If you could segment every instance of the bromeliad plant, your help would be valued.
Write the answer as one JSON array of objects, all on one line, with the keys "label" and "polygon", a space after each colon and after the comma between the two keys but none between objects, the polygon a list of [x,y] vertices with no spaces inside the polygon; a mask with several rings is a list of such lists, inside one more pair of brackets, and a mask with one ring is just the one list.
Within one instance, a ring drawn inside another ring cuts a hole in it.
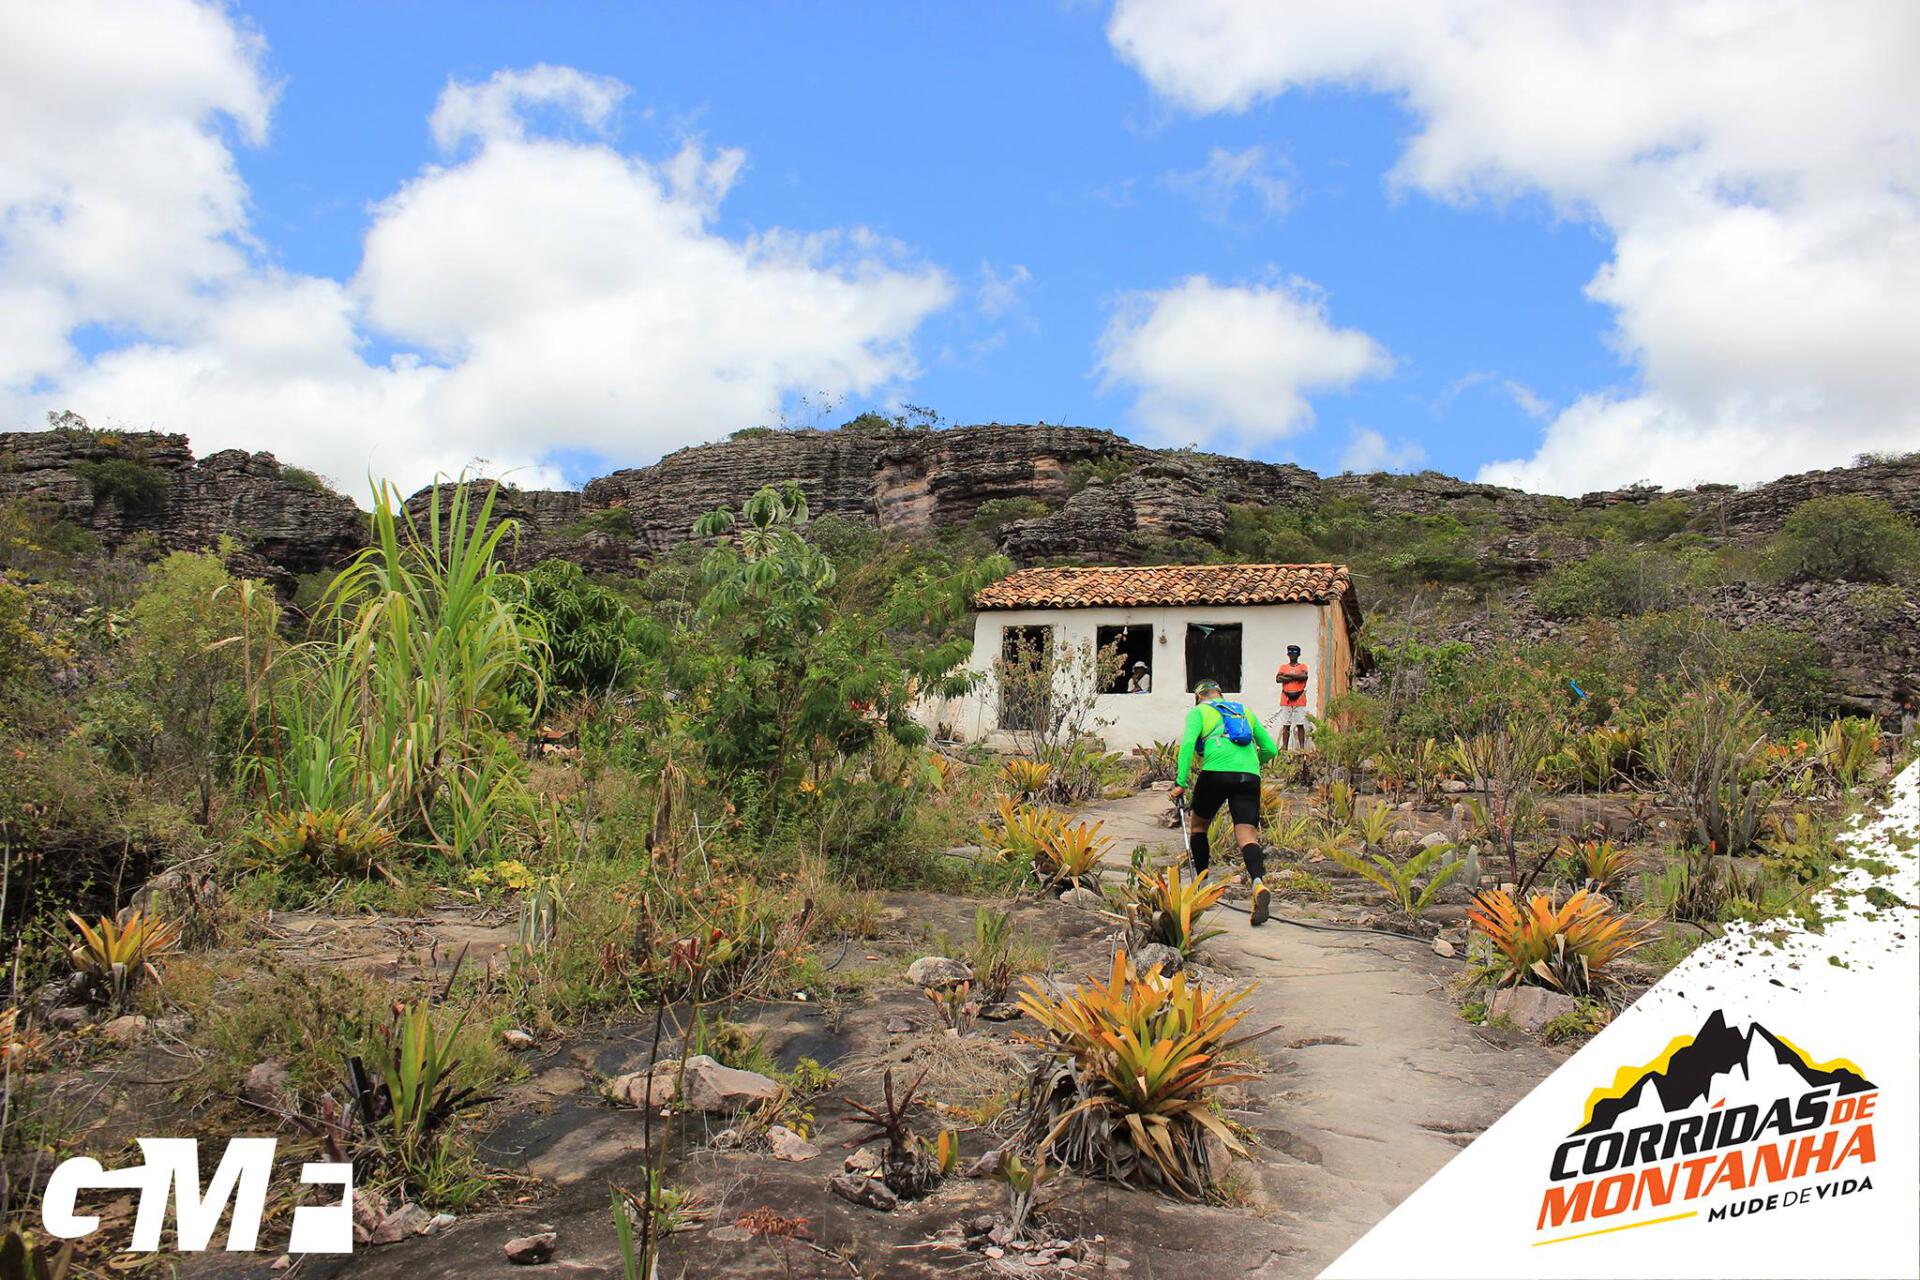
[{"label": "bromeliad plant", "polygon": [[1036,873],[1043,882],[1056,891],[1062,891],[1095,876],[1111,841],[1102,834],[1102,822],[1068,824],[1060,821],[1042,839],[1039,854],[1034,863]]},{"label": "bromeliad plant", "polygon": [[1180,864],[1172,864],[1155,872],[1139,871],[1129,886],[1128,915],[1141,942],[1169,945],[1187,958],[1206,940],[1225,931],[1201,925],[1201,916],[1220,901],[1227,888],[1226,881],[1212,881],[1208,872],[1201,872],[1190,880],[1184,880]]},{"label": "bromeliad plant", "polygon": [[1760,836],[1769,809],[1779,792],[1766,773],[1767,742],[1762,712],[1751,696],[1739,689],[1724,687],[1687,694],[1649,742],[1649,753],[1671,794],[1687,809],[1690,843],[1714,853],[1740,857],[1749,853]]},{"label": "bromeliad plant", "polygon": [[1188,982],[1185,975],[1139,977],[1124,952],[1116,954],[1107,982],[1085,984],[1057,999],[1031,980],[1019,1003],[1044,1031],[1029,1039],[1048,1054],[1033,1074],[1027,1140],[1041,1162],[1051,1153],[1068,1166],[1113,1180],[1161,1188],[1181,1198],[1199,1198],[1212,1187],[1215,1175],[1206,1139],[1210,1133],[1230,1152],[1245,1154],[1236,1137],[1212,1107],[1216,1089],[1251,1077],[1223,1061],[1223,1054],[1252,1037],[1230,1038],[1245,1014],[1238,1008],[1249,990],[1222,997]]},{"label": "bromeliad plant", "polygon": [[1015,1241],[1024,1238],[1025,1229],[1034,1208],[1040,1187],[1056,1169],[1047,1164],[1044,1154],[1034,1157],[1030,1163],[1012,1149],[1003,1149],[998,1173],[1007,1186],[1009,1195],[1009,1211],[1008,1228]]},{"label": "bromeliad plant", "polygon": [[1006,761],[1000,772],[1000,781],[1013,794],[1025,801],[1032,801],[1044,792],[1054,771],[1053,764],[1040,760],[1017,758]]},{"label": "bromeliad plant", "polygon": [[145,978],[159,979],[155,961],[176,950],[182,933],[179,925],[129,907],[115,916],[100,916],[91,926],[77,914],[68,913],[76,934],[68,952],[75,973],[84,976],[95,999],[105,1003],[117,1014],[125,1011],[137,986]]},{"label": "bromeliad plant", "polygon": [[387,864],[398,847],[398,838],[391,829],[365,817],[357,808],[343,809],[304,809],[267,813],[261,817],[258,828],[244,838],[250,862],[263,866],[329,876],[349,875],[366,877],[377,872],[389,880],[395,879]]},{"label": "bromeliad plant", "polygon": [[1879,744],[1878,726],[1870,719],[1859,717],[1843,717],[1831,722],[1814,743],[1814,761],[1843,789],[1851,788],[1860,780],[1877,755]]},{"label": "bromeliad plant", "polygon": [[1035,865],[1043,858],[1046,844],[1065,821],[1058,811],[1046,807],[1020,804],[1003,794],[998,801],[998,825],[983,823],[979,828],[982,845],[1010,863]]},{"label": "bromeliad plant", "polygon": [[1352,874],[1362,877],[1380,889],[1398,914],[1410,923],[1422,916],[1440,890],[1460,872],[1464,864],[1461,860],[1450,858],[1455,846],[1445,841],[1415,847],[1403,863],[1384,852],[1354,851],[1338,840],[1328,840],[1320,846],[1322,852],[1331,860]]},{"label": "bromeliad plant", "polygon": [[1582,889],[1559,904],[1551,894],[1530,894],[1523,908],[1504,890],[1481,891],[1467,913],[1473,928],[1488,939],[1501,956],[1495,972],[1496,986],[1530,984],[1544,986],[1575,996],[1589,995],[1604,978],[1606,966],[1643,944],[1651,922],[1638,923],[1613,909],[1608,900]]},{"label": "bromeliad plant", "polygon": [[1358,813],[1352,829],[1370,853],[1381,854],[1385,852],[1388,845],[1404,834],[1396,821],[1393,810],[1385,804],[1376,804]]},{"label": "bromeliad plant", "polygon": [[358,1115],[369,1130],[382,1138],[382,1145],[397,1159],[400,1169],[415,1183],[431,1182],[444,1162],[447,1127],[457,1114],[493,1100],[474,1087],[456,1083],[461,1061],[455,1049],[464,1016],[444,1032],[434,1024],[431,1007],[424,1001],[409,1005],[395,1005],[389,1025],[383,1029],[372,1075],[358,1055],[348,1060],[349,1083]]},{"label": "bromeliad plant", "polygon": [[1184,956],[1191,956],[1202,942],[1225,933],[1225,929],[1207,929],[1199,919],[1227,894],[1227,881],[1213,881],[1206,870],[1189,880],[1181,878],[1181,865],[1175,864],[1152,871],[1139,871],[1127,891],[1127,912],[1142,942],[1161,942]]},{"label": "bromeliad plant", "polygon": [[1599,893],[1610,893],[1621,880],[1638,865],[1638,857],[1628,848],[1616,845],[1610,840],[1601,839],[1581,842],[1561,852],[1561,862],[1572,882]]},{"label": "bromeliad plant", "polygon": [[989,1002],[1003,1002],[1009,995],[1015,974],[1012,958],[1011,916],[1006,912],[997,912],[984,905],[976,908],[973,945],[970,959],[971,966],[981,985],[982,996]]},{"label": "bromeliad plant", "polygon": [[943,1152],[931,1152],[911,1126],[909,1117],[925,1074],[924,1069],[903,1092],[896,1096],[892,1072],[889,1068],[883,1075],[883,1104],[877,1108],[850,1098],[843,1100],[869,1129],[852,1140],[855,1145],[881,1138],[887,1141],[887,1150],[883,1158],[883,1180],[889,1188],[904,1199],[916,1199],[930,1191],[942,1179],[944,1167],[952,1165]]},{"label": "bromeliad plant", "polygon": [[1177,768],[1178,742],[1171,740],[1151,742],[1153,743],[1135,749],[1135,754],[1145,762],[1145,771],[1140,781],[1144,783],[1174,780]]}]

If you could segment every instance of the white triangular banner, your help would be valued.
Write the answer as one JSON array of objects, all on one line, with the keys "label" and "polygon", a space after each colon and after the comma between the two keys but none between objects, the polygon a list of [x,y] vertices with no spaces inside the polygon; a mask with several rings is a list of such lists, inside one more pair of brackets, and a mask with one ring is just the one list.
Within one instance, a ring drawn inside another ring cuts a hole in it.
[{"label": "white triangular banner", "polygon": [[1724,937],[1699,948],[1323,1272],[1329,1278],[1552,1277],[1917,1277],[1920,1273],[1915,1207],[1920,1191],[1920,943],[1920,762],[1902,772],[1884,814],[1844,838],[1863,856],[1839,892],[1822,901],[1831,917],[1820,933],[1796,926],[1730,927]]}]

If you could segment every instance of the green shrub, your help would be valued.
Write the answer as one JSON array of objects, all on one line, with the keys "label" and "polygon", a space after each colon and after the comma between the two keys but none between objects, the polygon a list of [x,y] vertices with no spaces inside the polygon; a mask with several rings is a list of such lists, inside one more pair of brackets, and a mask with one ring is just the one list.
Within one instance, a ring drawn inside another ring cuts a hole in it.
[{"label": "green shrub", "polygon": [[1564,621],[1592,617],[1625,617],[1669,607],[1676,592],[1677,569],[1672,562],[1656,553],[1619,546],[1607,546],[1585,559],[1564,564],[1551,572],[1536,593],[1536,604],[1544,616]]},{"label": "green shrub", "polygon": [[987,500],[979,505],[968,525],[978,533],[996,536],[1017,521],[1035,518],[1047,514],[1047,506],[1036,499],[1025,497],[1012,497]]},{"label": "green shrub", "polygon": [[289,464],[282,464],[280,468],[280,478],[293,488],[303,492],[322,494],[334,492],[333,486],[322,476],[309,469]]},{"label": "green shrub", "polygon": [[636,537],[631,514],[624,507],[614,506],[586,512],[557,531],[562,538],[580,539],[595,536],[604,536],[620,542],[630,542]]},{"label": "green shrub", "polygon": [[233,578],[218,555],[177,550],[155,565],[132,607],[124,629],[122,678],[99,690],[88,705],[88,735],[126,768],[161,772],[196,789],[200,821],[209,821],[216,785],[228,775],[247,737],[247,705],[242,684],[249,672],[263,672],[276,637],[279,608],[263,583]]},{"label": "green shrub", "polygon": [[[548,654],[548,689],[555,694],[609,694],[629,685],[638,673],[643,653],[659,647],[631,608],[611,591],[588,580],[579,566],[563,560],[543,561],[527,572],[520,585],[520,603],[544,623]],[[535,692],[530,685],[520,692],[524,702]]]},{"label": "green shrub", "polygon": [[28,569],[34,576],[43,577],[66,570],[79,558],[92,555],[99,550],[98,539],[89,531],[60,517],[58,507],[37,500],[17,499],[0,504],[0,568]]},{"label": "green shrub", "polygon": [[1855,495],[1835,495],[1810,499],[1793,509],[1769,547],[1769,564],[1786,581],[1833,580],[1881,583],[1904,580],[1920,570],[1920,530],[1881,499]]},{"label": "green shrub", "polygon": [[1602,537],[1612,536],[1633,543],[1647,543],[1663,541],[1684,529],[1691,518],[1691,510],[1685,500],[1670,498],[1653,498],[1643,502],[1625,502],[1607,508],[1593,521],[1595,530]]},{"label": "green shrub", "polygon": [[96,506],[109,500],[117,502],[123,512],[130,515],[144,515],[157,511],[164,503],[170,487],[170,477],[158,468],[131,458],[112,457],[78,464],[73,469],[87,484]]},{"label": "green shrub", "polygon": [[1130,459],[1118,458],[1086,459],[1074,464],[1067,471],[1067,485],[1069,494],[1077,494],[1093,483],[1107,484],[1123,479],[1137,471],[1138,463]]}]

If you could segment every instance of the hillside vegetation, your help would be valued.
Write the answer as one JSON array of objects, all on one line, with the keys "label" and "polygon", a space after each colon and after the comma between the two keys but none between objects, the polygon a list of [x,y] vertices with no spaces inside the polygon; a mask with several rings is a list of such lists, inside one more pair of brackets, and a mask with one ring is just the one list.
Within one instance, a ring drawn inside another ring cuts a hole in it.
[{"label": "hillside vegetation", "polygon": [[[523,1201],[586,1213],[554,1168],[512,1158],[504,1138],[551,1114],[624,1134],[592,1188],[595,1236],[636,1261],[692,1250],[722,1203],[769,1274],[789,1274],[802,1233],[776,1188],[831,1141],[870,1144],[871,1163],[832,1175],[834,1267],[874,1274],[891,1207],[921,1201],[947,1214],[951,1250],[1065,1258],[1104,1231],[1121,1257],[1151,1214],[1072,1219],[1037,1212],[1038,1189],[1100,1182],[1250,1214],[1264,1156],[1219,1100],[1282,1106],[1264,1054],[1239,1040],[1258,985],[1219,980],[1236,866],[1191,880],[1159,850],[1118,848],[1090,806],[1153,802],[1171,752],[1107,753],[1090,706],[1062,706],[1017,759],[927,738],[911,703],[965,685],[969,596],[1005,571],[1018,527],[1066,509],[976,505],[972,518],[916,533],[814,508],[803,484],[773,484],[687,517],[687,538],[606,571],[517,551],[527,494],[465,482],[408,500],[383,487],[353,557],[333,566],[255,576],[263,543],[95,527],[79,507],[20,497],[0,506],[0,910],[7,934],[0,1210],[29,1227],[51,1163],[80,1151],[117,1159],[136,1134],[276,1132],[297,1152],[355,1163],[370,1241],[428,1235],[432,1215],[512,1215]],[[1181,558],[1347,561],[1362,580],[1369,673],[1315,728],[1315,750],[1268,765],[1264,822],[1282,909],[1331,927],[1386,930],[1424,960],[1463,953],[1447,1007],[1513,1035],[1512,991],[1558,999],[1547,1040],[1587,1035],[1725,921],[1809,917],[1850,866],[1834,836],[1917,744],[1897,705],[1911,695],[1920,535],[1889,501],[1851,492],[1805,498],[1764,537],[1716,538],[1678,498],[1559,508],[1518,531],[1491,506],[1420,513],[1356,493],[1310,505],[1223,503],[1220,540],[1133,544]],[[170,493],[117,470],[100,470],[91,501],[164,519]],[[960,1184],[962,1147],[992,1188],[990,1230]],[[1864,689],[1849,664],[1871,650],[1893,674]],[[1740,610],[1753,598],[1808,599],[1808,613]],[[1071,502],[1129,475],[1073,476]],[[269,1216],[283,1239],[290,1195]]]}]

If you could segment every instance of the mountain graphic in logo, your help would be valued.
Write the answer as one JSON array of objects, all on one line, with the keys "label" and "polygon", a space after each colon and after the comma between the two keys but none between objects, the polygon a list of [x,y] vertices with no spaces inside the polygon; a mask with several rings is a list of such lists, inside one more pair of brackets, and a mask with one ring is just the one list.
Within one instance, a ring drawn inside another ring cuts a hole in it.
[{"label": "mountain graphic in logo", "polygon": [[1707,1100],[1715,1079],[1737,1071],[1751,1080],[1756,1064],[1769,1061],[1796,1073],[1811,1088],[1837,1084],[1837,1096],[1875,1089],[1854,1064],[1842,1058],[1815,1064],[1796,1046],[1754,1021],[1742,1032],[1729,1027],[1722,1012],[1715,1009],[1695,1035],[1677,1037],[1656,1059],[1639,1067],[1622,1067],[1611,1086],[1595,1090],[1588,1102],[1586,1122],[1573,1133],[1580,1136],[1611,1128],[1619,1117],[1634,1110],[1651,1087],[1665,1111],[1674,1112]]}]

